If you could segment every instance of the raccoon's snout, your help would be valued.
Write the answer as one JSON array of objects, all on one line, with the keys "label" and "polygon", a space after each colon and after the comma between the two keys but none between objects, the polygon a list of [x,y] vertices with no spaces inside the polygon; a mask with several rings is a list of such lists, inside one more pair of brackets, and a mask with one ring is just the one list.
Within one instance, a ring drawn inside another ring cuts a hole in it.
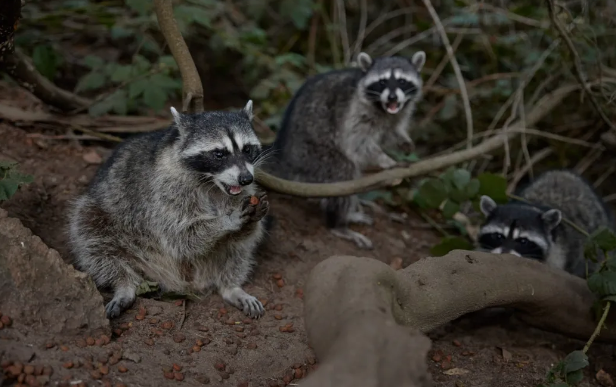
[{"label": "raccoon's snout", "polygon": [[387,98],[389,102],[396,102],[398,98],[397,99],[397,95],[393,93],[389,93],[388,98]]},{"label": "raccoon's snout", "polygon": [[239,174],[238,181],[240,185],[244,186],[248,185],[252,183],[254,179],[252,174],[248,171],[246,171]]}]

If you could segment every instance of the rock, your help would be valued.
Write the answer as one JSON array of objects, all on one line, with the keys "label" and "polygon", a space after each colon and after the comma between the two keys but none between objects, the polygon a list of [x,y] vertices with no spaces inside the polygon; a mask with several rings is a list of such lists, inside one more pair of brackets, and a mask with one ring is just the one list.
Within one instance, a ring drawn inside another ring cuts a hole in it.
[{"label": "rock", "polygon": [[63,335],[106,334],[110,332],[109,322],[105,316],[103,299],[89,276],[64,263],[58,252],[48,247],[40,238],[36,236],[17,219],[9,218],[6,211],[0,209],[0,274],[0,311],[11,316],[15,324],[29,325],[45,329],[48,333]]},{"label": "rock", "polygon": [[83,155],[83,159],[86,163],[91,164],[101,164],[103,160],[101,156],[95,151],[91,151]]}]

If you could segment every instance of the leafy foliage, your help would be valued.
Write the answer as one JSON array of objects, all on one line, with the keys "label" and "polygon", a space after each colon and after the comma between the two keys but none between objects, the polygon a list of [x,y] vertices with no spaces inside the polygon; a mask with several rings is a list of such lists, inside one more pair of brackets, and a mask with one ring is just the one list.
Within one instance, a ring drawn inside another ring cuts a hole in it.
[{"label": "leafy foliage", "polygon": [[0,161],[0,202],[5,201],[11,198],[23,184],[27,184],[33,182],[33,176],[24,174],[18,171],[18,163],[14,162]]}]

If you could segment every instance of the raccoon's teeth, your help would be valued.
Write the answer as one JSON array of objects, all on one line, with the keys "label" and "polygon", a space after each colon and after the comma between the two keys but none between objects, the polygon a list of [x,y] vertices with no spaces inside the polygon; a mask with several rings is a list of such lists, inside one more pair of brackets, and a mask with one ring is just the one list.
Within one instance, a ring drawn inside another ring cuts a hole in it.
[{"label": "raccoon's teeth", "polygon": [[229,193],[235,195],[240,193],[242,189],[240,186],[230,186],[229,189]]},{"label": "raccoon's teeth", "polygon": [[392,103],[387,103],[387,108],[388,112],[392,113],[396,113],[397,112],[399,108],[399,104],[396,102],[390,102]]}]

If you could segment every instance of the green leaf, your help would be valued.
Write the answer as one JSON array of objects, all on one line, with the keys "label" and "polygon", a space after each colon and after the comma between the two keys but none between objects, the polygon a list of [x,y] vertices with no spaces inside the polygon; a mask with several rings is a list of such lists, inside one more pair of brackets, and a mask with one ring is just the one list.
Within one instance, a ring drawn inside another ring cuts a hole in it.
[{"label": "green leaf", "polygon": [[111,74],[111,77],[110,77],[112,81],[118,83],[122,82],[127,81],[131,78],[133,68],[129,65],[118,65]]},{"label": "green leaf", "polygon": [[127,92],[124,90],[117,90],[109,97],[113,102],[113,111],[117,114],[122,116],[127,114],[128,110],[128,103]]},{"label": "green leaf", "polygon": [[144,15],[150,13],[152,9],[153,5],[153,4],[152,0],[126,0],[126,5],[141,15]]},{"label": "green leaf", "polygon": [[419,189],[419,195],[421,195],[426,203],[430,208],[438,208],[443,201],[447,199],[447,189],[445,185],[441,180],[434,178],[430,178],[423,183]]},{"label": "green leaf", "polygon": [[451,251],[456,249],[465,250],[472,250],[473,246],[468,240],[457,236],[449,236],[443,238],[440,243],[432,247],[430,251],[431,256],[435,256],[436,257],[445,255]]},{"label": "green leaf", "polygon": [[125,28],[121,26],[116,25],[111,28],[110,32],[112,40],[115,40],[130,36],[134,34],[132,30]]},{"label": "green leaf", "polygon": [[466,187],[466,195],[468,199],[473,198],[478,194],[480,187],[480,181],[477,179],[472,179],[468,184]]},{"label": "green leaf", "polygon": [[182,85],[180,81],[172,78],[164,74],[157,73],[151,76],[148,83],[150,85],[158,87],[162,89],[172,90],[176,90],[181,89]]},{"label": "green leaf", "polygon": [[19,187],[19,182],[15,180],[11,179],[3,179],[1,180],[0,181],[0,201],[4,201],[9,199],[10,198],[15,194]]},{"label": "green leaf", "polygon": [[588,278],[587,283],[591,291],[597,295],[602,298],[608,296],[616,295],[616,272],[608,271],[601,271],[593,274]]},{"label": "green leaf", "polygon": [[32,60],[35,67],[44,77],[50,80],[54,80],[60,60],[59,56],[51,45],[39,45],[34,48],[32,56]]},{"label": "green leaf", "polygon": [[144,93],[148,86],[149,81],[145,78],[141,78],[129,84],[129,99],[133,99]]},{"label": "green leaf", "polygon": [[394,204],[392,192],[391,191],[383,190],[373,190],[375,191],[371,191],[360,194],[359,197],[362,199],[370,201],[374,201],[378,199],[383,199],[386,203],[390,204]]},{"label": "green leaf", "polygon": [[293,65],[298,67],[302,67],[306,63],[306,59],[304,56],[294,53],[286,53],[275,57],[275,63],[279,66],[289,63]]},{"label": "green leaf", "polygon": [[84,58],[84,64],[91,69],[97,69],[102,67],[105,63],[102,58],[93,55],[89,55]]},{"label": "green leaf", "polygon": [[571,373],[576,371],[581,370],[589,365],[588,357],[582,350],[577,350],[570,353],[565,357],[564,362],[564,371],[567,375]]},{"label": "green leaf", "polygon": [[177,69],[177,63],[173,57],[174,56],[168,55],[164,55],[166,56],[160,56],[158,59],[158,63],[162,64],[168,67],[173,69]]},{"label": "green leaf", "polygon": [[470,172],[464,169],[456,169],[452,174],[452,181],[455,187],[459,189],[464,189],[469,183],[471,179],[471,175]]},{"label": "green leaf", "polygon": [[16,170],[18,164],[13,162],[0,162],[0,179],[0,201],[4,201],[11,198],[23,184],[27,184],[33,182],[33,176],[20,173]]},{"label": "green leaf", "polygon": [[154,85],[155,86],[148,86],[144,91],[143,96],[143,100],[146,105],[152,109],[156,111],[161,110],[164,106],[167,100],[167,95],[163,89],[159,87]]},{"label": "green leaf", "polygon": [[449,219],[453,217],[460,209],[460,205],[459,204],[452,201],[451,199],[447,199],[443,207],[442,212],[444,217]]},{"label": "green leaf", "polygon": [[94,90],[98,89],[104,85],[105,81],[105,76],[101,73],[97,71],[92,71],[81,78],[76,85],[75,92],[79,92],[89,90]]},{"label": "green leaf", "polygon": [[160,289],[157,282],[147,281],[148,280],[141,282],[137,288],[136,293],[137,296],[143,295],[149,293],[156,292]]},{"label": "green leaf", "polygon": [[0,169],[3,170],[9,170],[15,168],[18,164],[17,162],[7,161],[0,161]]},{"label": "green leaf", "polygon": [[609,228],[605,227],[601,227],[593,232],[590,236],[590,240],[594,242],[600,249],[607,252],[609,251],[616,250],[616,235]]},{"label": "green leaf", "polygon": [[103,115],[109,113],[114,107],[114,103],[113,99],[107,97],[93,104],[88,108],[88,112],[91,116],[95,117]]},{"label": "green leaf", "polygon": [[582,370],[577,370],[566,375],[566,382],[570,385],[576,385],[580,383],[584,378],[584,375]]},{"label": "green leaf", "polygon": [[313,11],[313,0],[282,0],[280,7],[280,12],[281,16],[290,18],[296,28],[300,30],[305,30],[312,15]]},{"label": "green leaf", "polygon": [[611,296],[607,296],[603,298],[603,301],[616,302],[616,295],[609,295]]},{"label": "green leaf", "polygon": [[505,203],[509,200],[506,193],[507,187],[507,183],[506,178],[501,175],[497,174],[489,173],[484,173],[476,177],[480,183],[478,195],[486,195],[490,197],[498,203]]}]

